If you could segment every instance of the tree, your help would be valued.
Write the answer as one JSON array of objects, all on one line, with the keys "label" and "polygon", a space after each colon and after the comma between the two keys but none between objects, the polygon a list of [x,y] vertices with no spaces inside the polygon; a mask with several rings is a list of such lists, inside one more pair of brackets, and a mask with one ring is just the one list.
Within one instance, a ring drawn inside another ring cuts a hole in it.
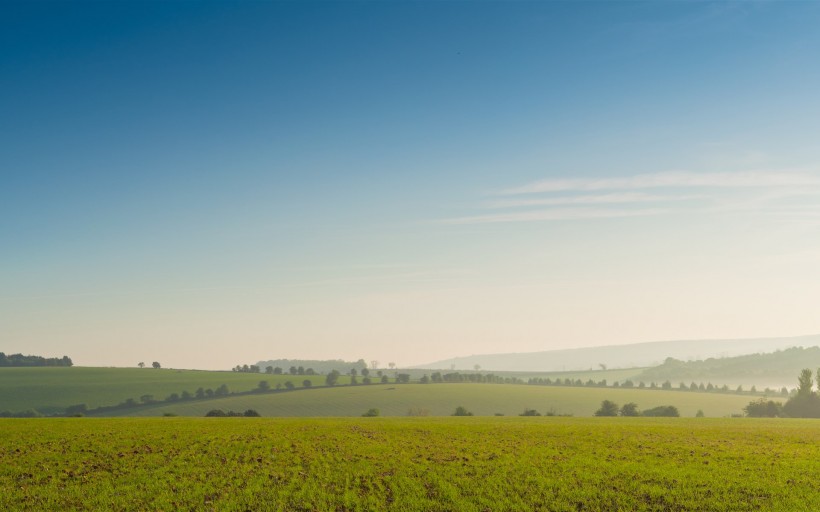
[{"label": "tree", "polygon": [[310,379],[307,379],[303,380],[302,384],[304,388],[309,388],[312,386],[312,382]]},{"label": "tree", "polygon": [[260,392],[266,392],[270,390],[270,383],[267,381],[263,380],[258,383],[257,390]]},{"label": "tree", "polygon": [[385,384],[389,383],[389,379],[387,375],[382,375],[380,381],[383,384]]},{"label": "tree", "polygon": [[534,409],[525,408],[524,412],[518,415],[521,416],[541,416],[541,414]]},{"label": "tree", "polygon": [[195,396],[198,400],[199,399],[205,398],[205,390],[201,387],[199,387],[195,392]]},{"label": "tree", "polygon": [[229,390],[227,385],[226,384],[222,384],[215,390],[214,394],[217,396],[226,396],[229,394]]},{"label": "tree", "polygon": [[380,415],[380,412],[378,408],[371,408],[363,414],[362,413],[362,417],[376,417]]},{"label": "tree", "polygon": [[481,367],[481,365],[479,364],[474,364],[474,370],[477,371],[475,372],[480,371]]},{"label": "tree", "polygon": [[367,369],[369,368],[363,368],[361,371],[361,375],[364,377],[368,377],[370,373],[371,372]]},{"label": "tree", "polygon": [[152,367],[155,369],[157,369],[161,368],[161,366],[159,362],[155,361],[152,363]]},{"label": "tree", "polygon": [[634,402],[630,402],[623,405],[620,410],[620,415],[627,417],[634,417],[640,415],[637,404],[633,403]]},{"label": "tree", "polygon": [[288,371],[289,371],[289,374],[294,375],[298,374],[298,370],[296,366],[291,366]]},{"label": "tree", "polygon": [[791,417],[816,418],[820,418],[820,396],[812,390],[814,380],[810,369],[803,369],[798,378],[798,387],[795,394],[786,403],[783,408],[785,414]]},{"label": "tree", "polygon": [[325,384],[328,386],[333,386],[337,384],[340,374],[338,370],[333,370],[327,374],[325,380]]},{"label": "tree", "polygon": [[139,368],[144,368],[146,366],[144,362],[139,362],[138,365]]},{"label": "tree", "polygon": [[274,368],[271,366],[266,366],[265,369],[265,373],[268,374],[273,374]]},{"label": "tree", "polygon": [[295,385],[290,381],[286,381],[284,384],[285,388],[289,390],[291,390],[295,388]]},{"label": "tree", "polygon": [[276,367],[273,369],[273,373],[276,375],[280,375],[283,373],[283,369],[280,367]]},{"label": "tree", "polygon": [[465,407],[461,406],[458,406],[455,410],[453,416],[473,416],[473,413],[468,411]]},{"label": "tree", "polygon": [[409,383],[410,379],[410,374],[401,373],[396,376],[396,383],[399,383],[404,384]]},{"label": "tree", "polygon": [[619,409],[617,404],[609,400],[605,400],[601,402],[601,407],[593,414],[596,416],[604,416],[609,417],[618,416]]},{"label": "tree", "polygon": [[396,365],[396,363],[394,362],[389,362],[388,365],[391,370],[395,369]]},{"label": "tree", "polygon": [[140,397],[140,401],[145,404],[154,402],[154,396],[150,394],[145,394]]},{"label": "tree", "polygon": [[185,390],[186,391],[182,391],[181,395],[181,399],[184,400],[190,400],[194,397],[193,396],[189,391]]},{"label": "tree", "polygon": [[775,402],[770,400],[768,401],[763,398],[749,402],[749,404],[743,408],[744,413],[749,417],[769,417],[771,418],[783,416],[783,404],[779,402]]},{"label": "tree", "polygon": [[244,417],[259,417],[261,416],[256,410],[252,409],[247,409],[243,414]]},{"label": "tree", "polygon": [[803,369],[800,374],[798,378],[798,383],[797,392],[798,396],[808,396],[812,394],[812,390],[814,383],[812,372],[810,369]]}]

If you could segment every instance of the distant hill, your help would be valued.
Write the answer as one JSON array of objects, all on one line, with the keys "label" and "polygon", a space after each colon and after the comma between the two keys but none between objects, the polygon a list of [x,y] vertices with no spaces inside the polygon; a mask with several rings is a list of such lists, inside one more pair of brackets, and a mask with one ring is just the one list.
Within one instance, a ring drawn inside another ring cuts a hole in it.
[{"label": "distant hill", "polygon": [[483,370],[500,371],[556,371],[587,370],[603,364],[610,368],[645,367],[660,365],[669,357],[685,361],[711,358],[728,357],[780,350],[797,346],[807,347],[820,345],[820,335],[773,338],[665,341],[611,346],[605,346],[523,353],[490,354],[459,357],[434,362],[414,367],[425,369],[472,369],[478,364]]},{"label": "distant hill", "polygon": [[727,358],[711,358],[703,360],[685,362],[670,357],[661,365],[645,370],[634,379],[638,381],[652,381],[659,382],[668,380],[675,384],[679,382],[711,382],[715,384],[731,383],[736,384],[756,385],[760,390],[761,386],[778,387],[782,386],[793,387],[797,384],[797,377],[803,368],[817,369],[820,365],[820,346],[806,348],[791,348],[771,353],[760,353]]}]

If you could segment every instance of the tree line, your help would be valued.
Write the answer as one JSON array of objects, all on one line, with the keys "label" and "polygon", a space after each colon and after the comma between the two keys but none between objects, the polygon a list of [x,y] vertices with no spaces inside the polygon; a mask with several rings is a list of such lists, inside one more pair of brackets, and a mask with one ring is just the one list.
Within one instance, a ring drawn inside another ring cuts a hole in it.
[{"label": "tree line", "polygon": [[0,351],[0,367],[69,367],[73,366],[72,360],[67,355],[60,358],[46,358],[41,356],[31,355],[24,355],[20,353],[7,355]]}]

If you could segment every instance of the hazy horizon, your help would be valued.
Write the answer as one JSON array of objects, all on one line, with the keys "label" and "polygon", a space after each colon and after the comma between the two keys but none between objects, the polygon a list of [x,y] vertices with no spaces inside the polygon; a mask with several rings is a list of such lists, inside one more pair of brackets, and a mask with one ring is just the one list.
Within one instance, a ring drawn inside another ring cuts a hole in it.
[{"label": "hazy horizon", "polygon": [[525,352],[669,340],[787,337],[820,333],[820,145],[820,66],[820,4],[765,2],[259,2],[135,3],[7,2],[0,5],[0,135],[0,351],[70,357],[83,366],[129,366],[157,360],[167,367],[217,369],[274,358],[372,360],[408,366],[473,354]]}]

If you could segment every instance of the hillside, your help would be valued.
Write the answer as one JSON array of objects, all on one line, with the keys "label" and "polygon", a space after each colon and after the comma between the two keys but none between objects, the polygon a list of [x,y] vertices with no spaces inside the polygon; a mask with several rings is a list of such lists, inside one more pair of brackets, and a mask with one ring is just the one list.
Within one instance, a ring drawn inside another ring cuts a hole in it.
[{"label": "hillside", "polygon": [[661,364],[669,357],[685,361],[721,357],[729,357],[764,352],[771,352],[797,346],[820,346],[820,335],[773,338],[666,341],[652,342],[612,346],[605,346],[523,353],[512,353],[473,355],[437,361],[414,367],[425,369],[472,369],[478,364],[483,370],[496,371],[506,371],[541,372],[597,369],[601,363],[610,368],[626,368],[655,366]]},{"label": "hillside", "polygon": [[820,347],[791,348],[771,353],[762,353],[726,358],[714,358],[687,362],[669,357],[662,365],[646,369],[634,379],[657,382],[667,380],[674,382],[710,382],[714,384],[755,385],[759,388],[766,386],[777,388],[782,386],[793,387],[797,384],[797,376],[803,368],[815,369],[820,367]]},{"label": "hillside", "polygon": [[700,409],[708,416],[720,417],[738,413],[753,398],[746,395],[699,393],[642,389],[582,388],[495,384],[407,384],[396,385],[343,386],[258,395],[245,395],[218,399],[142,407],[134,410],[110,412],[107,416],[161,416],[166,413],[187,416],[204,416],[209,410],[218,409],[240,411],[253,408],[263,416],[296,417],[328,417],[359,416],[371,408],[378,408],[383,416],[407,416],[410,409],[425,410],[432,416],[449,416],[459,404],[479,416],[491,416],[497,413],[515,417],[526,408],[532,408],[542,413],[550,412],[580,416],[592,416],[603,400],[608,399],[620,403],[635,402],[643,409],[664,405],[675,405],[683,416],[693,416]]},{"label": "hillside", "polygon": [[[47,414],[61,411],[70,406],[83,403],[92,408],[118,404],[130,398],[138,402],[143,395],[151,395],[158,400],[162,400],[172,393],[195,392],[199,387],[215,389],[224,384],[232,391],[247,391],[255,388],[261,380],[269,381],[271,387],[290,381],[299,386],[306,378],[317,384],[324,382],[324,376],[311,376],[269,375],[248,373],[144,368],[32,367],[28,368],[0,368],[0,411],[16,412],[31,409]],[[346,379],[342,377],[339,383],[346,383]]]}]

